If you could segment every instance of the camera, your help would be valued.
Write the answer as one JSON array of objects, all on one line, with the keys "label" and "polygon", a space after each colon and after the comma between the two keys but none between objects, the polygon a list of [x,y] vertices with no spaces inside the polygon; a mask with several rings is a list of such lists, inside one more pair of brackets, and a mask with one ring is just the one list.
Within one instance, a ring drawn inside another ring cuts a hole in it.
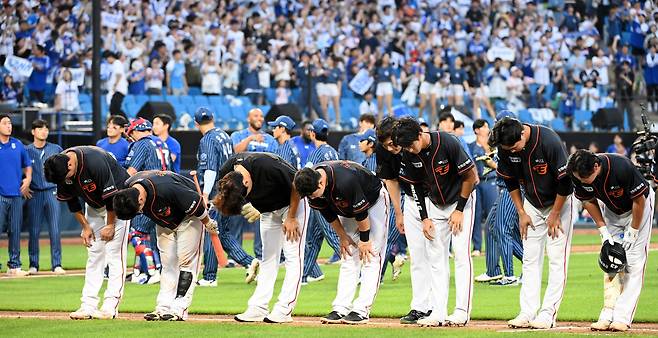
[{"label": "camera", "polygon": [[658,144],[658,137],[654,135],[651,135],[650,126],[645,114],[646,109],[644,104],[640,104],[642,111],[642,115],[643,130],[637,132],[638,138],[631,146],[632,153],[635,153],[636,166],[645,178],[652,182],[654,178],[655,154],[656,147]]}]

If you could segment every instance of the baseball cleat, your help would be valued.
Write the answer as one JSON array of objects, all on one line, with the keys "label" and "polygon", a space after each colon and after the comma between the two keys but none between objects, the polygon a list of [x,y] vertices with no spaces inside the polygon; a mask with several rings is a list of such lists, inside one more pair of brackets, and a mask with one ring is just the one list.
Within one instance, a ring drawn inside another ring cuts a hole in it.
[{"label": "baseball cleat", "polygon": [[464,311],[457,311],[450,315],[446,318],[445,323],[448,326],[455,326],[459,327],[464,326],[466,325],[468,321],[468,317]]},{"label": "baseball cleat", "polygon": [[183,318],[180,316],[176,314],[169,313],[165,313],[165,314],[160,315],[160,320],[163,321],[183,321]]},{"label": "baseball cleat", "polygon": [[245,281],[248,284],[254,281],[256,278],[258,274],[260,265],[260,260],[254,258],[249,266],[248,265]]},{"label": "baseball cleat", "polygon": [[278,312],[273,312],[266,316],[263,321],[267,323],[288,323],[293,321],[292,316],[288,315],[284,315]]},{"label": "baseball cleat", "polygon": [[503,278],[503,275],[500,274],[495,276],[490,276],[485,273],[484,273],[480,275],[479,275],[474,278],[475,282],[478,282],[483,283],[495,281]]},{"label": "baseball cleat", "polygon": [[197,281],[197,286],[202,287],[217,287],[217,281],[215,280],[210,280],[202,279]]},{"label": "baseball cleat", "polygon": [[471,256],[473,257],[477,257],[481,256],[481,251],[479,250],[474,250],[471,252]]},{"label": "baseball cleat", "polygon": [[154,274],[148,278],[146,284],[156,284],[160,282],[161,278],[161,274],[160,272],[156,270]]},{"label": "baseball cleat", "polygon": [[53,271],[55,273],[53,274],[60,275],[65,275],[66,273],[66,271],[60,266],[56,266],[58,267],[55,267]]},{"label": "baseball cleat", "polygon": [[521,314],[520,313],[517,317],[507,322],[509,327],[512,328],[529,328],[530,326],[530,321],[525,315]]},{"label": "baseball cleat", "polygon": [[398,279],[402,272],[402,266],[403,266],[405,262],[404,258],[398,255],[397,255],[392,265],[393,266],[392,273],[392,280],[395,281]]},{"label": "baseball cleat", "polygon": [[537,329],[549,329],[555,327],[555,323],[536,319],[529,322],[529,324],[530,328]]},{"label": "baseball cleat", "polygon": [[337,324],[341,323],[341,320],[344,316],[337,312],[337,311],[333,311],[321,319],[321,323],[326,324]]},{"label": "baseball cleat", "polygon": [[323,274],[317,277],[313,277],[309,276],[307,278],[307,283],[310,283],[317,282],[321,281],[325,279],[325,275]]},{"label": "baseball cleat", "polygon": [[244,312],[235,316],[234,319],[239,322],[262,322],[268,314],[253,308],[249,308]]},{"label": "baseball cleat", "polygon": [[147,321],[157,321],[161,320],[161,315],[155,311],[153,311],[153,312],[145,314],[143,318]]},{"label": "baseball cleat", "polygon": [[8,276],[17,277],[24,277],[29,275],[30,273],[27,271],[21,270],[21,268],[8,268],[7,270],[7,274]]},{"label": "baseball cleat", "polygon": [[341,256],[337,254],[335,252],[325,264],[326,265],[330,265],[334,264],[342,262],[341,261]]},{"label": "baseball cleat", "polygon": [[626,324],[619,322],[612,322],[609,327],[611,331],[625,332],[626,331],[630,329],[630,326]]},{"label": "baseball cleat", "polygon": [[493,281],[489,283],[490,285],[499,286],[516,286],[520,284],[520,279],[514,276],[513,276],[508,277],[506,276],[496,281]]},{"label": "baseball cleat", "polygon": [[360,324],[367,324],[369,320],[368,318],[357,313],[353,311],[346,316],[341,319],[341,322],[345,324],[357,325]]},{"label": "baseball cleat", "polygon": [[444,321],[438,318],[435,318],[431,316],[427,316],[418,320],[416,324],[422,327],[437,327],[445,325]]},{"label": "baseball cleat", "polygon": [[70,313],[69,317],[74,320],[88,320],[92,318],[92,316],[93,310],[86,310],[81,308],[71,313]]},{"label": "baseball cleat", "polygon": [[114,313],[107,311],[100,309],[102,310],[94,310],[92,313],[92,318],[97,319],[104,320],[113,319],[117,316]]},{"label": "baseball cleat", "polygon": [[28,274],[31,275],[36,275],[38,272],[37,268],[33,267],[30,267],[28,271]]},{"label": "baseball cleat", "polygon": [[431,309],[428,313],[424,313],[420,311],[414,310],[412,309],[408,314],[400,319],[400,323],[403,324],[417,324],[417,321],[420,319],[430,315],[431,311]]},{"label": "baseball cleat", "polygon": [[610,327],[612,322],[608,320],[600,320],[596,322],[595,322],[590,325],[591,330],[594,331],[606,331],[610,330]]}]

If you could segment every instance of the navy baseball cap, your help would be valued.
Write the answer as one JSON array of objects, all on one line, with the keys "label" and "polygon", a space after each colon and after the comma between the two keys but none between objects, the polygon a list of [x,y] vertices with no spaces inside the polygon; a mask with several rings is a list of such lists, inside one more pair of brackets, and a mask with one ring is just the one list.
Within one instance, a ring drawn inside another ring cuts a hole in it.
[{"label": "navy baseball cap", "polygon": [[285,128],[290,131],[294,128],[296,124],[295,123],[290,117],[285,115],[280,115],[282,116],[277,117],[274,121],[268,122],[268,126],[272,127],[273,128],[279,126],[281,126]]},{"label": "navy baseball cap", "polygon": [[317,134],[327,134],[329,130],[329,126],[327,122],[325,120],[321,119],[317,119],[312,123],[313,131]]},{"label": "navy baseball cap", "polygon": [[371,129],[367,129],[361,136],[361,137],[360,141],[364,141],[366,140],[371,142],[376,143],[377,141],[375,130]]},{"label": "navy baseball cap", "polygon": [[496,116],[496,121],[503,119],[505,117],[517,118],[516,117],[516,115],[512,112],[509,110],[501,110]]},{"label": "navy baseball cap", "polygon": [[209,108],[205,107],[199,107],[196,111],[194,115],[194,119],[196,123],[201,123],[205,121],[209,121],[214,119],[214,117],[213,113]]},{"label": "navy baseball cap", "polygon": [[136,131],[145,131],[152,130],[152,123],[149,121],[143,118],[140,118],[133,120],[128,128],[127,133],[129,136],[131,132]]}]

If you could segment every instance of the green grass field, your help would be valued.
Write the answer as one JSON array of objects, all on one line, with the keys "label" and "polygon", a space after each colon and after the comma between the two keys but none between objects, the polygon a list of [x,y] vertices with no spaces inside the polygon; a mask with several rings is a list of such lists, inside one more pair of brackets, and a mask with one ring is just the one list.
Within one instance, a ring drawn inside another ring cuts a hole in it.
[{"label": "green grass field", "polygon": [[[159,323],[165,325],[131,324],[127,321],[85,323],[62,321],[36,320],[40,325],[33,326],[32,320],[26,319],[14,320],[0,319],[4,332],[13,328],[30,327],[29,335],[61,335],[102,333],[115,336],[121,332],[140,333],[167,333],[176,325],[177,334],[216,335],[221,331],[222,336],[251,336],[263,331],[264,326],[237,325],[222,323],[220,328],[216,324],[194,323]],[[83,278],[79,276],[12,279],[0,279],[0,310],[31,311],[72,311],[78,307]],[[602,280],[596,254],[573,253],[570,260],[569,278],[558,320],[563,321],[591,321],[597,318],[602,302]],[[196,288],[191,313],[224,314],[235,314],[243,311],[254,286],[243,283],[244,269],[221,269],[218,288]],[[495,287],[476,283],[474,294],[472,318],[506,320],[514,317],[519,310],[518,299],[519,287]],[[411,295],[409,267],[406,263],[402,276],[395,282],[391,281],[389,269],[372,311],[372,317],[400,317],[408,312]],[[329,312],[335,292],[338,270],[338,265],[324,266],[326,280],[303,286],[294,315],[321,316]],[[658,322],[658,261],[658,252],[650,252],[643,291],[635,318],[636,322]],[[154,307],[158,286],[127,284],[120,312],[150,312]],[[370,336],[398,336],[412,333],[407,329],[385,328],[332,328],[320,330],[295,327],[295,333],[307,336],[346,336],[366,334]],[[66,245],[63,249],[64,268],[83,268],[87,253],[83,247],[75,245]],[[600,243],[597,235],[579,235],[574,238],[574,243],[585,245]],[[283,326],[270,326],[265,330],[269,336],[289,335],[289,329]],[[485,257],[474,258],[475,274],[483,273],[485,267]],[[43,247],[41,261],[42,269],[49,269],[49,248]],[[417,329],[412,334],[421,336],[432,334],[432,331]],[[286,270],[282,269],[277,279],[277,292]],[[325,244],[320,256],[328,257],[331,253]],[[7,261],[7,251],[0,249],[0,260]],[[476,334],[477,331],[465,330],[458,336]],[[27,268],[27,248],[21,252]],[[516,275],[520,274],[520,264],[516,262],[515,267]],[[449,304],[453,306],[455,298],[452,294]],[[244,246],[249,248],[252,243],[245,240]],[[218,328],[215,332],[203,329]],[[127,331],[122,331],[125,324]]]}]

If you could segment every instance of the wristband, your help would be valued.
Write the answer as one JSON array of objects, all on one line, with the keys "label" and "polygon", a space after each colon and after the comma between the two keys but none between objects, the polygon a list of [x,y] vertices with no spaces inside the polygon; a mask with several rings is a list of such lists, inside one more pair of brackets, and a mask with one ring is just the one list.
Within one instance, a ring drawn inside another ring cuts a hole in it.
[{"label": "wristband", "polygon": [[369,240],[369,238],[370,230],[367,230],[363,231],[359,231],[360,241],[363,242],[368,242]]},{"label": "wristband", "polygon": [[456,210],[463,212],[463,211],[468,200],[468,198],[465,198],[461,196],[459,196],[459,198],[457,202]]}]

